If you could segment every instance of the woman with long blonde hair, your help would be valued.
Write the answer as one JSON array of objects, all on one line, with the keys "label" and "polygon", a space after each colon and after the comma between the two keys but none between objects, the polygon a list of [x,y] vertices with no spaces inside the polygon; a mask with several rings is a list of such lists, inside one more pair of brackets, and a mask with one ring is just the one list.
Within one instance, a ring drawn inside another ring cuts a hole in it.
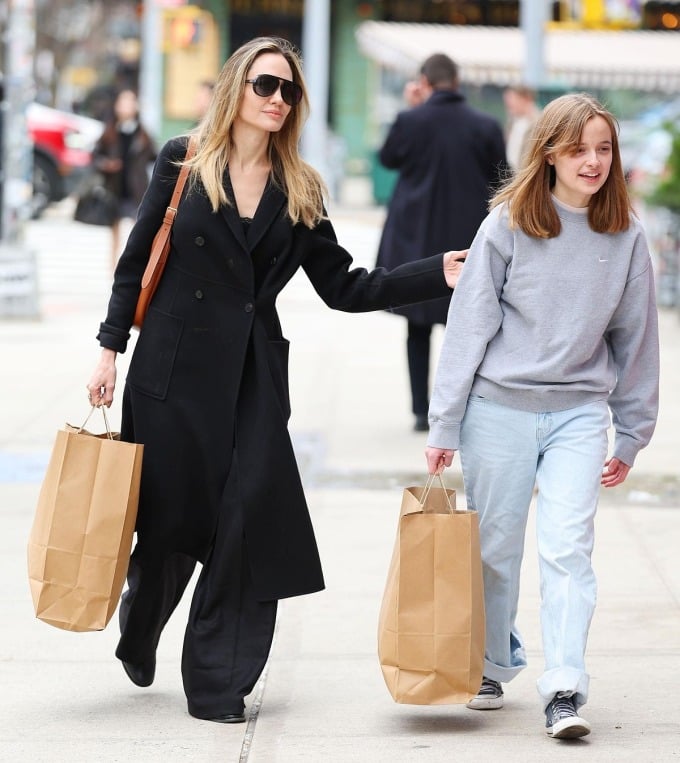
[{"label": "woman with long blonde hair", "polygon": [[170,140],[162,149],[136,222],[117,267],[107,316],[98,334],[103,353],[87,386],[91,404],[111,406],[116,380],[116,353],[125,351],[151,243],[169,203],[180,166],[188,162],[190,175],[175,217],[169,259],[137,340],[124,389],[121,437],[145,445],[136,543],[120,608],[121,637],[116,652],[128,677],[138,686],[150,686],[155,676],[156,650],[163,628],[182,595],[198,561],[203,565],[192,599],[182,655],[182,675],[190,715],[229,724],[245,721],[244,704],[268,658],[279,599],[319,591],[324,584],[316,543],[288,431],[288,348],[275,307],[277,295],[300,267],[329,307],[355,313],[448,295],[461,269],[457,251],[436,255],[392,271],[352,268],[352,257],[338,245],[324,210],[323,184],[317,172],[300,158],[297,147],[309,105],[299,55],[289,43],[275,38],[257,38],[235,51],[218,76],[209,110],[194,132],[195,155],[186,160],[188,136]]},{"label": "woman with long blonde hair", "polygon": [[[478,694],[467,707],[488,711],[504,706],[502,683],[512,680],[526,665],[524,643],[516,625],[520,572],[529,506],[537,486],[536,520],[541,586],[541,619],[545,668],[537,683],[545,714],[545,731],[554,738],[576,738],[590,733],[590,725],[578,712],[588,699],[589,677],[585,667],[586,639],[597,596],[591,561],[599,487],[611,488],[624,482],[639,450],[649,444],[658,412],[659,351],[653,271],[642,225],[632,213],[621,163],[615,118],[588,94],[569,94],[548,103],[533,132],[526,165],[492,201],[491,210],[471,246],[465,270],[453,296],[429,414],[431,427],[426,456],[432,474],[451,464],[455,450],[460,450],[468,506],[479,512],[486,606],[486,646],[484,678]],[[607,458],[610,417],[615,431],[612,455]]]}]

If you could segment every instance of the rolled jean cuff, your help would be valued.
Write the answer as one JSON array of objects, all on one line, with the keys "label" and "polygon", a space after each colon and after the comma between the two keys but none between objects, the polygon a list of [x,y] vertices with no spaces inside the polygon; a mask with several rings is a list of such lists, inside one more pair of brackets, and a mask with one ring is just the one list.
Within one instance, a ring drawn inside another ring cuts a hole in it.
[{"label": "rolled jean cuff", "polygon": [[580,669],[566,666],[546,671],[537,681],[537,688],[545,709],[557,693],[563,692],[571,695],[577,709],[587,702],[589,686],[589,675]]},{"label": "rolled jean cuff", "polygon": [[526,666],[526,662],[518,660],[518,664],[508,667],[499,666],[485,658],[483,674],[486,678],[503,683],[507,683],[516,677]]}]

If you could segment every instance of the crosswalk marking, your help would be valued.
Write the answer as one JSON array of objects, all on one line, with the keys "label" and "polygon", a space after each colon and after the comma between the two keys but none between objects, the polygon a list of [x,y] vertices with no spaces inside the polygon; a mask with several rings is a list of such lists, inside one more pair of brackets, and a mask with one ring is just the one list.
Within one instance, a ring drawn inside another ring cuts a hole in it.
[{"label": "crosswalk marking", "polygon": [[42,296],[57,297],[71,296],[94,297],[101,302],[109,291],[111,283],[110,260],[110,230],[106,227],[90,226],[74,222],[72,218],[72,200],[67,200],[47,211],[41,219],[28,222],[25,227],[25,246],[36,254],[39,292]]}]

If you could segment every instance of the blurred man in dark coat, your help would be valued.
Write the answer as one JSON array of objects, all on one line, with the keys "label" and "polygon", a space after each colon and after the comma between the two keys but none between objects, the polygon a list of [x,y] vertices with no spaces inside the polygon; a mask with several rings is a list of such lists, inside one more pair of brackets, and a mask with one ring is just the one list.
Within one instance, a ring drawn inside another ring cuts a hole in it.
[{"label": "blurred man in dark coat", "polygon": [[[468,247],[487,213],[487,204],[491,191],[507,172],[504,138],[501,126],[495,119],[468,106],[459,90],[457,65],[445,54],[434,54],[421,65],[418,88],[424,100],[421,104],[398,115],[379,154],[380,161],[386,168],[399,170],[399,177],[391,200],[376,263],[389,269],[432,253]],[[449,298],[444,298],[392,310],[408,319],[407,351],[416,431],[427,430],[430,341],[432,325],[446,322]]]}]

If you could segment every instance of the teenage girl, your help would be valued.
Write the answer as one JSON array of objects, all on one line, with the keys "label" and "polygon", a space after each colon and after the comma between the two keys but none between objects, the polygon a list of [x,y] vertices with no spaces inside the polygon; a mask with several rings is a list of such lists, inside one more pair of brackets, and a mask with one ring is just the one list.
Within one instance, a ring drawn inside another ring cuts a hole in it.
[{"label": "teenage girl", "polygon": [[[538,490],[536,517],[541,593],[541,620],[545,668],[537,683],[545,711],[547,733],[556,739],[588,735],[590,724],[578,714],[587,700],[589,679],[583,657],[596,598],[596,583],[591,561],[599,487],[613,487],[624,482],[639,450],[647,445],[655,427],[658,405],[658,336],[652,265],[642,226],[632,211],[623,173],[615,118],[588,94],[569,94],[548,103],[534,130],[525,167],[492,200],[490,213],[478,231],[452,300],[429,413],[430,432],[426,454],[430,474],[449,466],[459,449],[468,505],[479,512],[486,606],[486,646],[484,679],[478,695],[467,705],[475,710],[503,707],[502,683],[512,680],[526,665],[524,645],[515,623],[526,520],[535,485]],[[607,459],[609,423],[615,431],[612,456]]]}]

